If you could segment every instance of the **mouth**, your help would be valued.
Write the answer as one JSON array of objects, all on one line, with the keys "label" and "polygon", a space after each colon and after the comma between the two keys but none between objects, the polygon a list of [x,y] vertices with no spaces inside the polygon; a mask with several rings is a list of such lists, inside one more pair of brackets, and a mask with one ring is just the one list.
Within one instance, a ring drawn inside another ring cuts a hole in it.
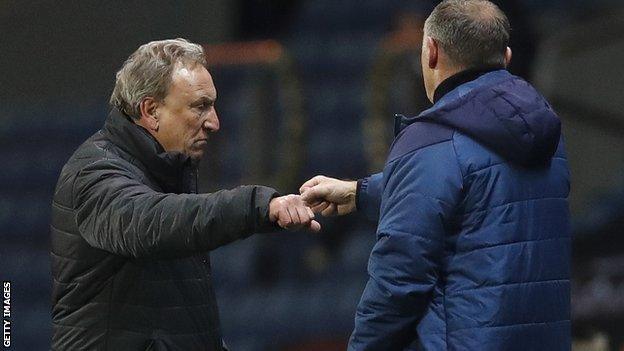
[{"label": "mouth", "polygon": [[200,139],[196,141],[193,143],[199,146],[205,146],[207,143],[207,139]]}]

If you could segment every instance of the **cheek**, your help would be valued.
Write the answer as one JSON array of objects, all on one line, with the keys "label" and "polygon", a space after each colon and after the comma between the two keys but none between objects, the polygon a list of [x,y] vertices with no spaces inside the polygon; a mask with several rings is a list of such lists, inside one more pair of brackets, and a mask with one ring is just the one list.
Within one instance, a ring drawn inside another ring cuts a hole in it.
[{"label": "cheek", "polygon": [[180,145],[181,144],[192,135],[189,120],[184,116],[178,114],[160,124],[164,134],[167,134],[173,143]]},{"label": "cheek", "polygon": [[423,70],[425,70],[427,69],[429,64],[428,59],[428,52],[425,50],[427,49],[423,49],[421,56],[421,65]]},{"label": "cheek", "polygon": [[200,120],[197,116],[193,116],[185,121],[187,121],[184,127],[184,137],[188,143],[193,143],[197,138],[201,136],[201,132],[202,130]]},{"label": "cheek", "polygon": [[170,117],[166,118],[160,118],[158,129],[159,127],[159,133],[171,139],[177,134],[177,128],[179,128],[176,124],[174,119]]}]

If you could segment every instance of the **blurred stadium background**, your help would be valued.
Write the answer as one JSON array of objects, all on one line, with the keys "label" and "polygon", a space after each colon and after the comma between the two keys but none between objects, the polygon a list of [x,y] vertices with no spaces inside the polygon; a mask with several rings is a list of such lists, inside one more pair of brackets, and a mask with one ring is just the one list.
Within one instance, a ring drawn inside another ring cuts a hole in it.
[{"label": "blurred stadium background", "polygon": [[[303,181],[317,174],[354,179],[380,169],[390,142],[393,113],[414,115],[427,106],[419,73],[419,55],[422,22],[436,1],[420,0],[335,0],[85,1],[0,1],[0,280],[13,280],[13,350],[44,350],[49,348],[50,318],[49,216],[51,198],[57,175],[74,149],[102,125],[108,110],[107,101],[114,82],[114,74],[131,52],[147,41],[180,36],[204,45],[220,97],[217,103],[222,129],[210,144],[209,155],[202,166],[202,187],[204,192],[248,182],[277,186],[283,193],[294,192]],[[511,71],[530,80],[548,97],[562,117],[573,178],[571,201],[574,224],[573,290],[574,350],[624,350],[624,76],[624,3],[616,0],[495,0],[511,17],[514,60]],[[314,235],[303,233],[256,236],[213,252],[214,273],[225,338],[234,351],[295,350],[344,350],[353,324],[354,311],[366,279],[366,261],[374,240],[374,225],[357,216],[323,220],[324,234]]]}]

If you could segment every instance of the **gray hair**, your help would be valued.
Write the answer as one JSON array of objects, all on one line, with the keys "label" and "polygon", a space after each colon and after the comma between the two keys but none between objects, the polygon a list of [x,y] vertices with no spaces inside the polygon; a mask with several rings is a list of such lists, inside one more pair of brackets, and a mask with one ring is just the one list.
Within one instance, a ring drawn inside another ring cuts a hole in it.
[{"label": "gray hair", "polygon": [[473,68],[484,66],[498,65],[503,66],[505,62],[505,54],[509,41],[511,28],[507,17],[498,6],[488,0],[446,0],[437,5],[425,23],[425,34],[437,40],[444,51],[455,64],[468,68]]},{"label": "gray hair", "polygon": [[125,114],[135,119],[140,118],[140,103],[146,97],[152,97],[158,100],[164,99],[168,91],[172,78],[172,73],[178,64],[190,67],[199,64],[206,67],[206,61],[203,48],[182,38],[166,40],[153,41],[139,47],[125,62],[116,75],[116,82],[110,100],[111,106],[118,109]]}]

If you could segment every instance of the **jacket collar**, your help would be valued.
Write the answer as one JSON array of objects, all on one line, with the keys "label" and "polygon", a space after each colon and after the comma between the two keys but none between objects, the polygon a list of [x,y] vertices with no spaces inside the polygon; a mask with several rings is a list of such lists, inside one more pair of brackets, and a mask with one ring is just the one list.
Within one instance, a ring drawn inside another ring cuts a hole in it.
[{"label": "jacket collar", "polygon": [[442,97],[456,88],[465,83],[472,81],[476,79],[482,75],[494,71],[504,69],[501,65],[493,65],[491,66],[483,66],[485,67],[467,69],[459,72],[449,77],[439,84],[435,90],[433,99],[435,103],[439,101]]},{"label": "jacket collar", "polygon": [[189,176],[195,175],[197,165],[191,158],[179,152],[166,152],[157,140],[143,127],[134,123],[129,117],[114,108],[109,114],[104,125],[103,132],[108,139],[131,157],[129,161],[141,168],[149,175],[155,179],[165,192],[181,192],[193,190],[187,183]]}]

